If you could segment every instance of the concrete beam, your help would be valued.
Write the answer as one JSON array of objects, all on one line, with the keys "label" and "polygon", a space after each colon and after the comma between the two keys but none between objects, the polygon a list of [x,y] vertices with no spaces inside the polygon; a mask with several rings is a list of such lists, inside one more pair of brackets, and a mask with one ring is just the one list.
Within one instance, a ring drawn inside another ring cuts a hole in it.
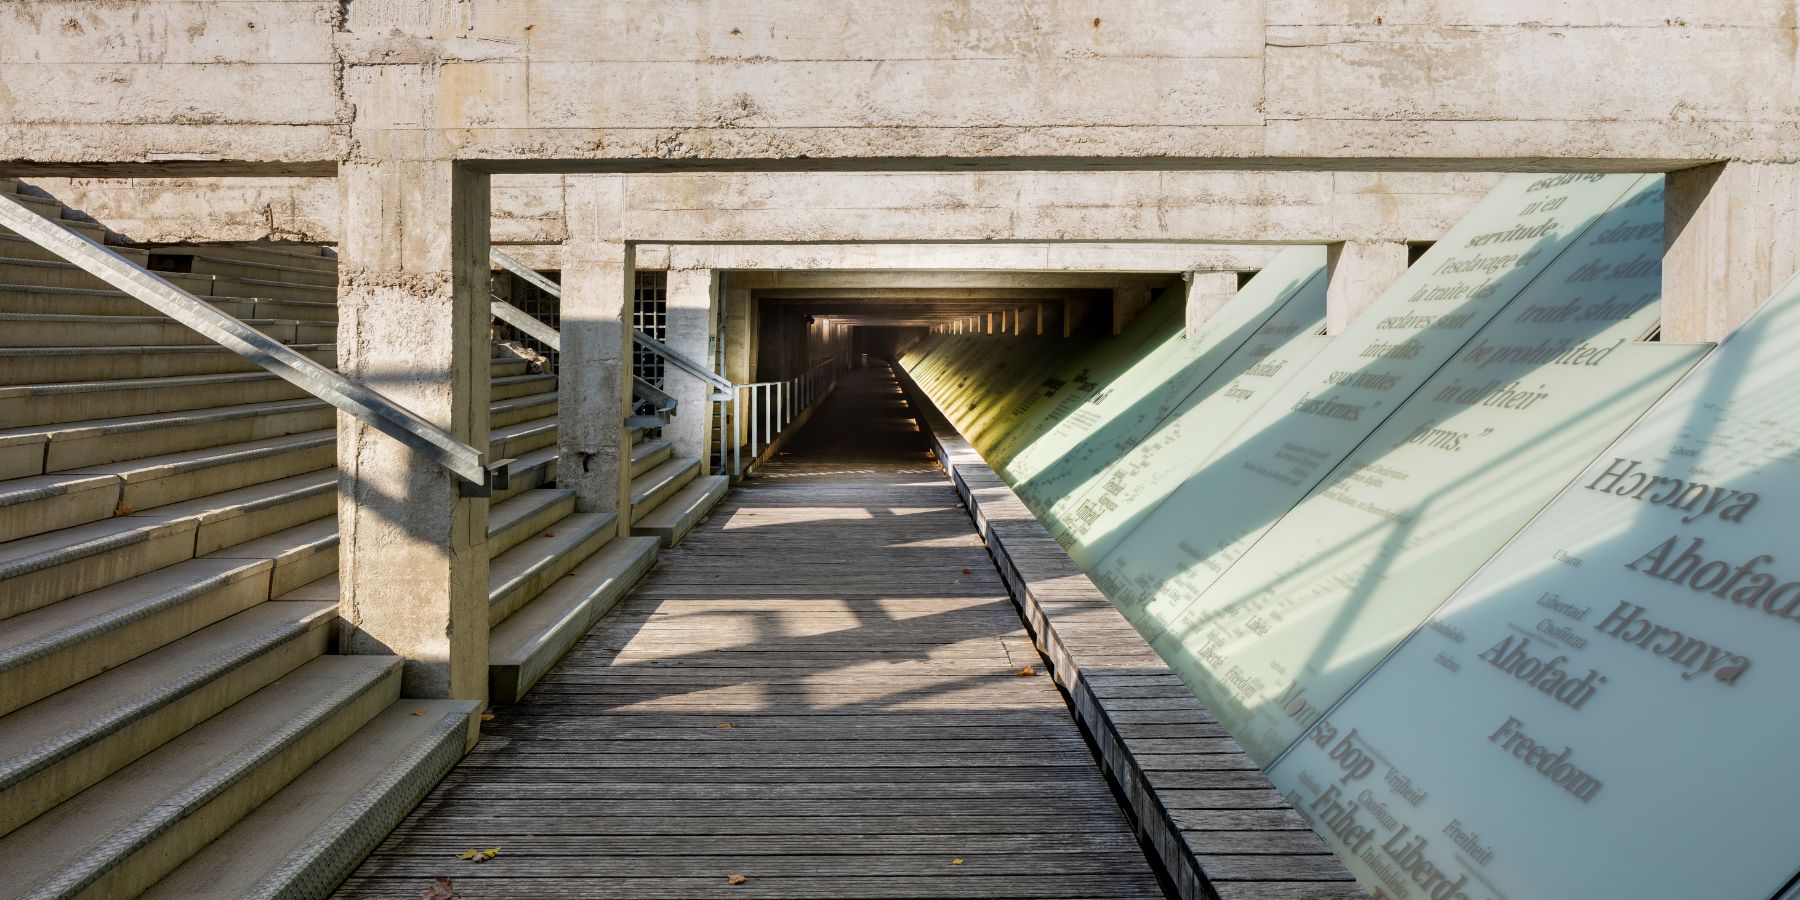
[{"label": "concrete beam", "polygon": [[1737,327],[1800,267],[1800,164],[1729,162],[1674,174],[1666,178],[1662,308],[1662,339],[1672,341],[1719,341]]},{"label": "concrete beam", "polygon": [[[569,234],[564,195],[568,185],[591,179],[617,216],[606,240],[675,244],[728,243],[1026,242],[1032,247],[989,246],[964,249],[980,269],[979,253],[994,255],[1000,268],[1079,269],[1092,266],[1066,243],[1322,243],[1359,239],[1436,240],[1488,191],[1500,176],[1484,173],[1034,171],[1001,173],[703,173],[569,176],[496,176],[492,233],[500,245],[560,244]],[[134,179],[37,177],[30,181],[138,241],[299,240],[334,243],[336,189],[330,179]],[[744,260],[681,259],[666,267],[765,268],[855,268],[853,259],[830,260],[833,250],[822,248],[744,251]],[[1143,262],[1119,267],[1170,271],[1240,267],[1235,259],[1210,257],[1212,250],[1184,259],[1142,247]],[[758,264],[757,255],[803,253],[820,255],[824,265]],[[906,267],[897,260],[911,250],[855,251],[874,258],[873,268]]]},{"label": "concrete beam", "polygon": [[1405,273],[1409,263],[1409,247],[1400,242],[1354,241],[1328,245],[1327,253],[1326,330],[1327,334],[1339,334]]},{"label": "concrete beam", "polygon": [[[487,448],[489,403],[487,177],[446,161],[348,163],[343,172],[344,240],[341,244],[338,363],[346,377],[370,385],[474,447]],[[341,645],[347,653],[396,654],[404,658],[403,696],[484,700],[487,687],[487,501],[462,497],[461,482],[444,468],[342,413],[338,423]]]},{"label": "concrete beam", "polygon": [[1186,292],[1184,336],[1191,336],[1236,295],[1239,286],[1237,273],[1232,272],[1190,272],[1186,277]]}]

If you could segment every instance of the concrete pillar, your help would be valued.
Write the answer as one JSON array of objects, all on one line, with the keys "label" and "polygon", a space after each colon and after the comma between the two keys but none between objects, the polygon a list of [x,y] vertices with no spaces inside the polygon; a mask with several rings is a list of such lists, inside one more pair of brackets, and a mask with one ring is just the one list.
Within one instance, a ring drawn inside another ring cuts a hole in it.
[{"label": "concrete pillar", "polygon": [[[728,288],[721,291],[721,299],[725,348],[725,378],[735,384],[752,383],[755,345],[754,301],[748,288]],[[738,418],[736,439],[740,445],[748,439],[748,419],[745,415]],[[740,402],[747,402],[747,398],[740,398]]]},{"label": "concrete pillar", "polygon": [[1018,307],[1015,312],[1017,323],[1014,334],[1035,336],[1039,334],[1038,309],[1036,304]]},{"label": "concrete pillar", "polygon": [[1327,285],[1326,328],[1328,335],[1341,333],[1390,286],[1396,282],[1409,265],[1408,246],[1402,241],[1358,241],[1333,243],[1327,246]]},{"label": "concrete pillar", "polygon": [[1067,336],[1065,329],[1065,301],[1057,300],[1039,303],[1039,333],[1046,335]]},{"label": "concrete pillar", "polygon": [[1111,333],[1117,335],[1150,305],[1152,298],[1151,289],[1146,285],[1129,284],[1116,287],[1113,291]]},{"label": "concrete pillar", "polygon": [[1191,337],[1236,295],[1238,289],[1238,277],[1235,271],[1194,271],[1184,275],[1186,294],[1184,337]]},{"label": "concrete pillar", "polygon": [[1089,316],[1094,314],[1094,309],[1096,302],[1083,299],[1067,298],[1063,302],[1063,337],[1071,337],[1083,329]]},{"label": "concrete pillar", "polygon": [[601,236],[618,234],[608,223],[617,205],[603,179],[569,179],[565,194],[569,233],[565,246],[560,314],[562,349],[559,359],[558,487],[575,490],[578,512],[614,512],[620,535],[629,534],[629,434],[623,424],[632,407],[631,310],[636,286],[633,248],[621,242],[603,240]]},{"label": "concrete pillar", "polygon": [[[346,161],[339,168],[340,205],[338,365],[345,376],[368,385],[483,452],[489,439],[489,177],[444,160]],[[341,647],[345,653],[396,654],[404,658],[404,697],[486,699],[488,626],[486,536],[488,500],[463,497],[462,482],[442,466],[342,413],[338,419]]]},{"label": "concrete pillar", "polygon": [[1671,172],[1665,176],[1665,252],[1662,264],[1662,338],[1671,341],[1718,341],[1727,335],[1800,268],[1800,163],[1727,162]]},{"label": "concrete pillar", "polygon": [[[666,301],[667,305],[667,342],[671,349],[704,366],[710,367],[713,356],[712,342],[717,320],[717,275],[713,269],[673,269],[668,272]],[[664,437],[672,442],[675,457],[701,458],[704,466],[710,454],[711,386],[702,379],[672,364],[665,367],[665,390],[677,399],[678,411],[673,421],[664,430]],[[805,351],[803,344],[798,350],[803,360]]]}]

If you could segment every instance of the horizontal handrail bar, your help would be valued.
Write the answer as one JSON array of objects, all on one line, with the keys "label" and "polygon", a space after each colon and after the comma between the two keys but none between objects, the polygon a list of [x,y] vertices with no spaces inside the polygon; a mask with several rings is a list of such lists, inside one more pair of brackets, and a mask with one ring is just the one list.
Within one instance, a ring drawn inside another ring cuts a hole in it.
[{"label": "horizontal handrail bar", "polygon": [[484,488],[505,479],[500,467],[489,470],[485,454],[373,389],[351,381],[87,237],[58,225],[0,194],[0,224],[170,318],[433,460],[465,481]]},{"label": "horizontal handrail bar", "polygon": [[494,317],[517,329],[552,350],[560,352],[560,335],[558,331],[530,314],[491,294],[491,312]]}]

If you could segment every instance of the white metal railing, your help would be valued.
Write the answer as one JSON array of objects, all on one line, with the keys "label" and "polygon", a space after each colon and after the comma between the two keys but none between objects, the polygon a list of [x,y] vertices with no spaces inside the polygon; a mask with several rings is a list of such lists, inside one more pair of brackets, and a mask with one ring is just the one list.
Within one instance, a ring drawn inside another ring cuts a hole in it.
[{"label": "white metal railing", "polygon": [[[843,370],[842,362],[833,356],[800,376],[785,380],[738,384],[729,394],[714,394],[715,410],[719,424],[713,450],[716,461],[715,473],[741,477],[772,454],[789,427],[798,422],[831,391]],[[747,468],[743,460],[747,450],[750,462]]]},{"label": "white metal railing", "polygon": [[198,333],[394,439],[440,465],[464,481],[464,493],[482,497],[506,485],[508,459],[489,464],[484,451],[471,446],[375,390],[348,379],[129,260],[105,246],[43,217],[0,193],[0,225]]},{"label": "white metal railing", "polygon": [[[716,429],[710,450],[713,457],[711,473],[740,477],[748,471],[743,460],[747,446],[752,469],[791,426],[831,390],[844,366],[835,356],[797,377],[781,381],[736,384],[716,373],[711,367],[690,358],[641,330],[633,329],[634,343],[709,385]],[[560,337],[556,330],[495,296],[491,299],[494,316],[554,350],[560,350]],[[561,298],[560,285],[496,248],[489,248],[494,263],[554,297]],[[659,411],[674,412],[676,399],[640,379],[635,379],[636,394],[658,404]],[[627,424],[643,424],[634,419]]]}]

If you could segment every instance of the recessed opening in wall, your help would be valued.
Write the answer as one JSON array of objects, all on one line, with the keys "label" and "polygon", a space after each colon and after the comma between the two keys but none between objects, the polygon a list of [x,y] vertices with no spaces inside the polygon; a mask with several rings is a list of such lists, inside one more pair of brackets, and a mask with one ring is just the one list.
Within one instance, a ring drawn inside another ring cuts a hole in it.
[{"label": "recessed opening in wall", "polygon": [[[667,273],[662,271],[641,271],[636,273],[636,279],[633,308],[633,327],[659,341],[667,341]],[[664,382],[664,361],[661,356],[633,344],[633,374],[656,387],[662,387]]]},{"label": "recessed opening in wall", "polygon": [[1408,266],[1410,266],[1418,261],[1436,243],[1433,241],[1412,241],[1407,243],[1408,257]]},{"label": "recessed opening in wall", "polygon": [[1248,271],[1241,271],[1237,273],[1237,286],[1241,291],[1261,270],[1250,270]]}]

